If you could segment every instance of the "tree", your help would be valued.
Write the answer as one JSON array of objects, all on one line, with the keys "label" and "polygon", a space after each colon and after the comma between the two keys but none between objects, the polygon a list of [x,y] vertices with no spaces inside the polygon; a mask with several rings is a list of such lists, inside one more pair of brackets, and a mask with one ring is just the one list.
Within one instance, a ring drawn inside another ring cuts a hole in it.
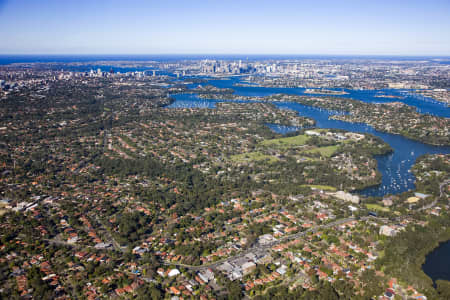
[{"label": "tree", "polygon": [[53,299],[54,297],[52,288],[48,285],[49,284],[45,282],[40,279],[46,275],[40,271],[38,267],[34,266],[28,271],[27,278],[28,276],[28,283],[29,287],[33,289],[33,297],[37,299]]},{"label": "tree", "polygon": [[440,299],[450,299],[450,283],[449,281],[441,280],[437,280],[436,283],[436,288],[439,295]]},{"label": "tree", "polygon": [[237,300],[242,299],[242,292],[240,282],[237,280],[236,280],[228,283],[227,289],[228,293],[228,299],[231,300]]}]

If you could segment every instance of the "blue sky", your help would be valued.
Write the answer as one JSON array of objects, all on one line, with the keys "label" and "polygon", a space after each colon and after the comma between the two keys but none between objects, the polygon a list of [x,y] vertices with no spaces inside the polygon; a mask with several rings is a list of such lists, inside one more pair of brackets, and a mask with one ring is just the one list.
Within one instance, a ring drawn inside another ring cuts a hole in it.
[{"label": "blue sky", "polygon": [[140,0],[0,0],[0,54],[199,54],[349,54],[372,55],[450,55],[450,0],[435,1],[397,0],[314,0],[308,1],[296,0],[238,0]]}]

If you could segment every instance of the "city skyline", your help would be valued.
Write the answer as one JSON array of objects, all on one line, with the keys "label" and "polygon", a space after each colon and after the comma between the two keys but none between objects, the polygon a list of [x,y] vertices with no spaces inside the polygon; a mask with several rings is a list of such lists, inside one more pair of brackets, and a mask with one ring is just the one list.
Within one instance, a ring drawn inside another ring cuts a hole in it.
[{"label": "city skyline", "polygon": [[162,3],[136,1],[126,4],[115,1],[58,1],[48,0],[36,2],[23,0],[15,1],[2,0],[0,4],[0,32],[3,38],[0,47],[0,54],[263,54],[303,55],[310,54],[333,55],[392,55],[443,56],[450,55],[450,36],[444,33],[450,30],[448,15],[450,5],[449,1],[406,1],[367,3],[360,1],[348,1],[342,4],[331,1],[318,1],[313,4],[302,1],[248,1],[244,2],[230,1],[223,3],[218,1],[192,2],[174,1]]}]

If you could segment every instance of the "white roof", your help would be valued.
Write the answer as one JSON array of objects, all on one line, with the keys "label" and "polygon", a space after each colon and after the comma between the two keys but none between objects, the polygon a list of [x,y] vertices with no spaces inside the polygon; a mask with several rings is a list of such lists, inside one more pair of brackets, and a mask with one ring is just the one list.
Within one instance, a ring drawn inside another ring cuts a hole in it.
[{"label": "white roof", "polygon": [[256,264],[252,262],[247,262],[242,265],[242,269],[245,269],[250,268],[256,266]]},{"label": "white roof", "polygon": [[180,271],[177,269],[172,269],[168,274],[169,277],[172,277],[180,274]]}]

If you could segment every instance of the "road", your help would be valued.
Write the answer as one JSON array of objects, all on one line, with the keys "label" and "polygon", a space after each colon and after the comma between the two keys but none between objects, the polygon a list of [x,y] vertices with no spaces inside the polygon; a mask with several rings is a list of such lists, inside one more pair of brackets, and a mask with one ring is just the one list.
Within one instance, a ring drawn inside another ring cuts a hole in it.
[{"label": "road", "polygon": [[[440,184],[440,198],[443,198],[444,194],[443,188],[448,184],[450,183],[450,179],[447,180]],[[449,201],[450,204],[450,199],[448,199]]]},{"label": "road", "polygon": [[106,236],[107,240],[107,242],[112,244],[115,250],[122,253],[126,252],[126,247],[124,248],[120,246],[120,245],[114,238],[106,227],[99,218],[98,215],[94,215],[94,217],[96,221],[101,227],[101,228]]},{"label": "road", "polygon": [[[437,198],[431,203],[419,209],[420,210],[425,210],[435,206],[439,199],[442,198],[443,198],[444,194],[444,190],[443,190],[446,185],[450,183],[450,179],[443,182],[439,185],[440,194],[438,198]],[[450,203],[450,198],[449,201]]]},{"label": "road", "polygon": [[[257,255],[262,256],[268,252],[272,247],[288,241],[302,237],[309,233],[314,233],[322,229],[328,228],[355,220],[355,218],[351,217],[342,219],[323,225],[313,227],[305,231],[296,233],[291,235],[285,236],[270,243],[264,244],[258,244],[233,256],[222,259],[215,262],[198,266],[166,261],[161,262],[164,265],[177,267],[181,267],[195,271],[200,271],[209,268],[214,269],[226,262],[231,262],[237,259],[241,258],[250,253],[253,253]],[[45,240],[51,244],[75,248],[94,248],[90,246],[71,244],[57,239]],[[105,228],[103,228],[108,236],[109,241],[112,243],[116,251],[124,252],[124,249],[119,245]],[[368,216],[360,218],[362,220],[366,220],[373,217]],[[102,225],[98,218],[97,221]]]},{"label": "road", "polygon": [[60,239],[59,238],[58,236],[52,239],[45,239],[43,240],[49,243],[49,244],[59,246],[70,247],[75,249],[94,248],[94,247],[86,245],[82,245],[73,243],[69,243]]},{"label": "road", "polygon": [[[242,257],[250,253],[261,254],[267,253],[268,250],[277,245],[285,242],[291,240],[299,238],[311,232],[314,233],[319,230],[331,227],[345,223],[356,219],[352,217],[338,220],[327,224],[326,225],[316,226],[305,231],[283,237],[277,240],[267,244],[262,245],[258,244],[231,257],[225,258],[212,263],[206,264],[199,266],[194,266],[180,263],[176,263],[165,261],[162,263],[165,265],[169,265],[179,267],[181,267],[195,271],[198,271],[209,268],[214,269],[223,263],[232,261]],[[362,220],[368,219],[370,217],[361,217]]]},{"label": "road", "polygon": [[[120,245],[114,238],[98,217],[99,216],[95,215],[95,221],[99,224],[102,231],[106,238],[106,243],[110,243],[116,251],[120,252],[125,253],[127,249],[127,247],[121,247]],[[54,238],[50,239],[45,239],[47,242],[54,245],[70,247],[77,249],[90,248],[94,249],[99,250],[92,246],[86,245],[82,245],[73,243],[69,243],[63,240],[62,241],[59,235]],[[86,231],[88,231],[87,228]]]}]

